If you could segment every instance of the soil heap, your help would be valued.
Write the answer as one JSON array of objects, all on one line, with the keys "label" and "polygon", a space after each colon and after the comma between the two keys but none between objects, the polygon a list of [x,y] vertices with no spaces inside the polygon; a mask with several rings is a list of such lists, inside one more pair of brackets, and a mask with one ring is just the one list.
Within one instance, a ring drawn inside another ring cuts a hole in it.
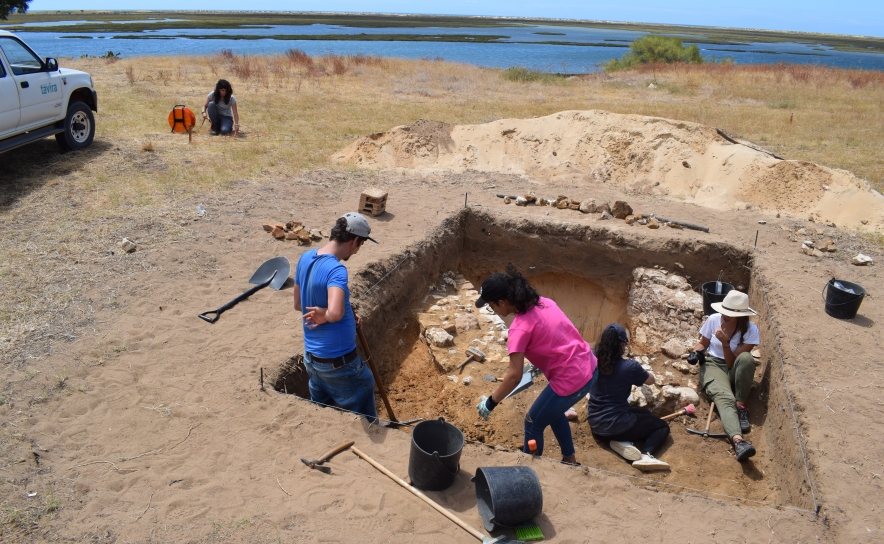
[{"label": "soil heap", "polygon": [[850,172],[825,167],[810,162],[779,159],[751,144],[727,137],[713,127],[655,117],[616,114],[595,110],[567,111],[532,119],[505,119],[482,124],[454,126],[425,120],[358,139],[332,157],[337,162],[365,167],[404,168],[425,171],[441,170],[502,172],[529,176],[539,184],[546,180],[568,181],[580,184],[609,183],[633,192],[662,195],[715,209],[761,209],[796,214],[841,226],[884,230],[884,197]]}]

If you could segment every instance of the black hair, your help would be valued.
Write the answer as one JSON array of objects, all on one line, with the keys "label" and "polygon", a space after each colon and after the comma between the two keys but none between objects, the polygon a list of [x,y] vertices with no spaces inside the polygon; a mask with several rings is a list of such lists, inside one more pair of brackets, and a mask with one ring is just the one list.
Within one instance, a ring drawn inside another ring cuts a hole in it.
[{"label": "black hair", "polygon": [[216,85],[213,96],[214,102],[217,104],[221,98],[220,95],[219,90],[223,88],[227,91],[224,97],[224,103],[229,104],[231,97],[233,93],[231,84],[227,80],[223,79],[219,79]]},{"label": "black hair", "polygon": [[330,232],[330,240],[343,244],[357,238],[361,240],[360,245],[367,239],[347,231],[348,223],[346,218],[340,216],[337,220],[335,225]]},{"label": "black hair", "polygon": [[516,314],[524,314],[539,304],[540,295],[511,263],[505,267],[507,286],[507,295],[506,299],[515,306]]},{"label": "black hair", "polygon": [[740,333],[740,340],[739,344],[743,344],[742,343],[743,338],[748,331],[750,322],[749,320],[749,316],[740,316],[735,318],[737,319],[735,329],[735,334],[738,330]]},{"label": "black hair", "polygon": [[601,375],[611,375],[615,364],[623,357],[625,350],[621,339],[617,330],[612,327],[606,327],[599,340],[594,351],[598,361],[598,368]]}]

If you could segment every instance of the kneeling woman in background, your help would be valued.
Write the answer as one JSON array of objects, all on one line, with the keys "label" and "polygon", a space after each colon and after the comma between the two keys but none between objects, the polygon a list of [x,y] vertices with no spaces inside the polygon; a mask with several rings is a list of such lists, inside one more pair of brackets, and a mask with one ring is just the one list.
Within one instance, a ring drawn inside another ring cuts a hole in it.
[{"label": "kneeling woman in background", "polygon": [[214,91],[209,93],[201,112],[202,116],[210,120],[212,135],[222,134],[227,135],[232,134],[235,138],[239,130],[237,103],[230,84],[227,80],[220,79],[217,83]]},{"label": "kneeling woman in background", "polygon": [[[653,454],[663,443],[670,432],[668,423],[653,415],[646,409],[629,407],[628,400],[632,386],[650,385],[655,383],[654,375],[644,370],[638,362],[623,358],[629,341],[627,332],[621,325],[614,323],[605,328],[594,351],[598,360],[599,376],[591,388],[588,406],[588,421],[594,435],[610,439],[610,448],[631,462],[634,467],[644,471],[670,470],[668,464],[655,458]],[[633,445],[633,441],[643,441],[642,449],[638,449]]]}]

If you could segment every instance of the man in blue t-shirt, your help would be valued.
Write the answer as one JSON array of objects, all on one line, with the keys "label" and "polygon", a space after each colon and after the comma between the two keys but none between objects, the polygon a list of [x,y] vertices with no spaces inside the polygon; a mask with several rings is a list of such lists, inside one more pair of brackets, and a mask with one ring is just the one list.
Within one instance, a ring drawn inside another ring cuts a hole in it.
[{"label": "man in blue t-shirt", "polygon": [[299,260],[294,277],[294,309],[303,313],[305,353],[304,360],[309,377],[309,388],[312,402],[335,406],[364,415],[374,422],[378,418],[374,395],[374,377],[357,352],[355,341],[359,317],[354,314],[350,302],[347,270],[341,262],[356,254],[366,240],[377,241],[370,237],[370,227],[366,219],[358,213],[350,212],[339,218],[330,234],[330,240],[321,248],[304,253]]}]

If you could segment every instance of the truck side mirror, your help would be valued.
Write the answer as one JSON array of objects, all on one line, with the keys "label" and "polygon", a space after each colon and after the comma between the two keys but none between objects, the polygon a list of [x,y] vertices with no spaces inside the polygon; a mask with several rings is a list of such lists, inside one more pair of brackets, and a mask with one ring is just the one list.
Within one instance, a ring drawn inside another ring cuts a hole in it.
[{"label": "truck side mirror", "polygon": [[58,63],[56,59],[52,58],[46,58],[45,60],[46,72],[55,72],[59,70]]}]

